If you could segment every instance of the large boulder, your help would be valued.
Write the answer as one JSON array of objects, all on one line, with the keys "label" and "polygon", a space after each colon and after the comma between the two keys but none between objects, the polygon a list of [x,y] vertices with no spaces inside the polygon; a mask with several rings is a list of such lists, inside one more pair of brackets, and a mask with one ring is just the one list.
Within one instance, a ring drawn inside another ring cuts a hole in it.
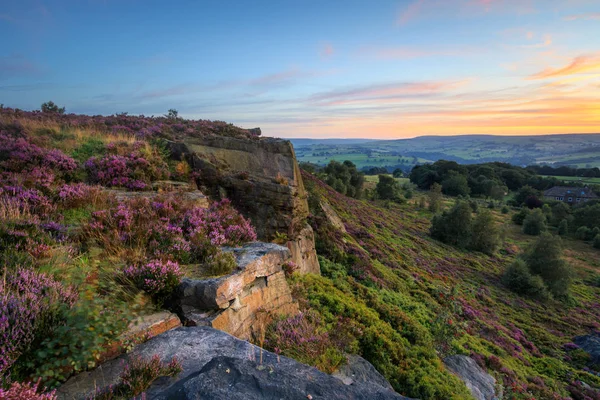
[{"label": "large boulder", "polygon": [[149,358],[156,355],[164,362],[169,362],[174,356],[181,362],[183,370],[176,378],[159,378],[146,392],[146,399],[212,399],[216,400],[287,399],[293,400],[318,399],[406,399],[389,389],[375,384],[356,381],[353,385],[345,385],[341,380],[288,358],[277,355],[210,327],[191,327],[172,330],[136,347],[131,353],[102,365],[92,371],[73,377],[57,390],[59,399],[83,399],[96,388],[116,384],[127,360],[134,356]]},{"label": "large boulder", "polygon": [[340,368],[331,375],[339,379],[347,385],[376,385],[393,391],[393,389],[390,383],[377,371],[373,365],[363,358],[357,355],[347,355],[348,362],[340,367]]},{"label": "large boulder", "polygon": [[594,333],[594,334],[579,336],[574,338],[574,343],[578,345],[582,349],[588,353],[591,357],[591,365],[600,365],[600,333]]},{"label": "large boulder", "polygon": [[292,259],[288,248],[272,243],[253,242],[238,248],[224,248],[223,250],[234,254],[238,268],[232,273],[222,277],[210,279],[202,279],[184,278],[178,291],[178,305],[187,325],[207,325],[224,331],[242,339],[248,339],[263,328],[276,315],[294,314],[298,312],[298,305],[293,299],[281,265]]},{"label": "large boulder", "polygon": [[472,358],[464,355],[453,355],[445,358],[444,363],[448,369],[460,378],[466,385],[476,400],[494,400],[498,398],[496,394],[496,380],[479,366]]}]

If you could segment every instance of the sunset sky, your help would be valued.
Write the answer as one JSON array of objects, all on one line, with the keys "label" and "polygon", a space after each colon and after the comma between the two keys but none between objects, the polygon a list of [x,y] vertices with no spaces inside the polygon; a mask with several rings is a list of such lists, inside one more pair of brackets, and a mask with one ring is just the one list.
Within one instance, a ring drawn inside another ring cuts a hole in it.
[{"label": "sunset sky", "polygon": [[37,110],[42,102],[51,100],[66,107],[68,112],[92,114],[127,112],[131,114],[160,115],[175,107],[183,117],[225,120],[244,127],[260,126],[265,136],[322,138],[327,137],[396,138],[433,134],[486,134],[600,133],[600,0],[358,0],[201,1],[59,0],[52,1],[6,0],[0,2],[0,103],[12,107]]}]

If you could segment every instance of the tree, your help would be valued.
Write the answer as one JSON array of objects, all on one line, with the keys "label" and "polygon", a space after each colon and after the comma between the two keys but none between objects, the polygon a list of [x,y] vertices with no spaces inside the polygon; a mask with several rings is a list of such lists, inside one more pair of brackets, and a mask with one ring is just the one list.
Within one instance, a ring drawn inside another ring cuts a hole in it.
[{"label": "tree", "polygon": [[582,226],[578,228],[575,233],[576,238],[582,240],[587,240],[590,238],[591,234],[591,230],[586,226]]},{"label": "tree", "polygon": [[536,236],[541,234],[542,232],[546,230],[546,217],[540,209],[536,209],[529,213],[526,217],[523,222],[523,233]]},{"label": "tree", "polygon": [[392,174],[394,178],[400,178],[404,176],[404,175],[403,171],[399,168],[396,168],[393,172]]},{"label": "tree", "polygon": [[568,232],[568,221],[565,219],[564,219],[559,223],[558,230],[558,234],[561,236],[563,236],[567,234]]},{"label": "tree", "polygon": [[563,220],[567,220],[570,216],[571,212],[571,208],[563,202],[558,202],[551,207],[551,215],[550,220],[552,225],[556,226],[562,222]]},{"label": "tree", "polygon": [[346,160],[342,163],[332,160],[323,170],[324,175],[323,180],[338,192],[354,198],[361,198],[363,193],[364,178],[364,174],[358,171],[355,165],[351,162]]},{"label": "tree", "polygon": [[175,109],[169,109],[167,114],[165,116],[170,119],[178,119],[178,111]]},{"label": "tree", "polygon": [[523,223],[526,217],[530,214],[530,210],[528,208],[524,207],[523,207],[516,213],[511,217],[511,220],[517,225],[523,225]]},{"label": "tree", "polygon": [[50,101],[46,102],[41,105],[41,111],[45,113],[64,114],[65,112],[65,107],[61,107],[59,108],[54,102]]},{"label": "tree", "polygon": [[400,198],[400,186],[396,179],[391,176],[387,175],[379,175],[379,180],[376,186],[376,191],[379,199],[390,200],[396,200]]},{"label": "tree", "polygon": [[470,190],[467,179],[465,176],[459,174],[454,172],[447,177],[447,178],[442,181],[442,189],[445,194],[452,196],[460,196],[458,195],[467,196],[470,192]]},{"label": "tree", "polygon": [[593,247],[597,249],[600,249],[600,234],[597,234],[594,238],[593,243]]},{"label": "tree", "polygon": [[559,236],[554,236],[548,233],[543,233],[530,248],[523,258],[528,265],[530,273],[540,276],[552,294],[557,297],[561,297],[567,294],[573,274],[572,269],[565,261],[562,257],[562,242]]},{"label": "tree", "polygon": [[520,206],[524,204],[528,197],[532,197],[532,196],[536,198],[539,196],[539,191],[535,189],[530,186],[526,185],[526,186],[521,187],[516,194],[514,199],[517,205]]},{"label": "tree", "polygon": [[493,254],[499,245],[499,239],[498,230],[494,221],[493,214],[488,210],[483,210],[478,213],[473,223],[472,230],[472,236],[470,246],[471,249],[485,253],[489,255]]},{"label": "tree", "polygon": [[458,247],[466,248],[470,244],[472,235],[472,213],[469,204],[463,201],[457,201],[453,207],[448,211],[444,211],[444,213],[434,216],[430,233],[434,238],[446,243],[454,245]]},{"label": "tree", "polygon": [[428,194],[429,200],[429,209],[432,213],[436,213],[440,211],[442,203],[442,194],[441,192],[442,188],[440,184],[434,183],[431,187]]},{"label": "tree", "polygon": [[542,278],[539,276],[535,276],[530,273],[529,268],[524,260],[517,258],[505,271],[502,277],[502,281],[509,289],[518,294],[541,298],[547,298],[548,294]]}]

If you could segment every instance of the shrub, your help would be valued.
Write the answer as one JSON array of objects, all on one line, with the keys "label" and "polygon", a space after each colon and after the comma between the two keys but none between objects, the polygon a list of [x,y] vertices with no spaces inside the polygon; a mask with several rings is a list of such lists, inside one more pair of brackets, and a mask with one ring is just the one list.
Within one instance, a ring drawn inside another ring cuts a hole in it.
[{"label": "shrub", "polygon": [[33,342],[42,338],[49,334],[61,318],[60,309],[65,306],[70,307],[75,301],[76,295],[70,288],[66,288],[60,283],[45,274],[22,268],[11,271],[6,271],[4,277],[0,281],[0,375],[4,374],[21,354],[29,350]]},{"label": "shrub", "polygon": [[525,208],[521,208],[519,212],[515,213],[511,218],[512,222],[518,225],[523,225],[525,218],[529,215],[530,211],[529,209],[524,207]]},{"label": "shrub", "polygon": [[568,232],[568,223],[566,219],[564,219],[559,223],[558,228],[558,234],[561,236],[563,236],[567,234]]},{"label": "shrub", "polygon": [[600,249],[600,234],[597,234],[594,238],[593,243],[593,247],[597,249]]},{"label": "shrub", "polygon": [[535,236],[539,235],[546,230],[546,218],[541,209],[535,209],[527,215],[523,222],[523,233]]},{"label": "shrub", "polygon": [[323,170],[322,177],[324,181],[338,192],[354,198],[361,198],[363,194],[364,178],[364,174],[357,170],[356,166],[350,161],[345,161],[342,163],[332,160]]},{"label": "shrub", "polygon": [[131,280],[139,289],[143,290],[152,296],[156,301],[160,303],[170,296],[180,283],[182,275],[177,262],[156,260],[150,262],[138,265],[131,265],[124,270],[124,275]]},{"label": "shrub", "polygon": [[588,240],[591,233],[591,230],[586,226],[582,226],[578,228],[575,233],[576,238],[582,240]]},{"label": "shrub", "polygon": [[493,215],[489,210],[483,210],[478,214],[473,222],[472,231],[472,236],[469,247],[477,251],[480,251],[489,255],[493,254],[499,245],[499,237],[498,230],[495,223]]},{"label": "shrub", "polygon": [[558,202],[551,207],[551,215],[550,219],[551,223],[555,226],[559,224],[564,220],[568,220],[571,214],[571,207],[563,202]]},{"label": "shrub", "polygon": [[398,200],[400,197],[400,185],[393,176],[387,175],[379,175],[379,180],[376,186],[376,190],[378,198],[384,200]]},{"label": "shrub", "polygon": [[209,256],[205,264],[205,269],[206,273],[210,276],[221,276],[229,274],[237,268],[237,263],[234,255],[230,252],[225,252],[219,251],[212,255]]},{"label": "shrub", "polygon": [[40,382],[39,380],[35,383],[27,382],[21,383],[17,382],[13,382],[9,388],[5,390],[0,387],[0,399],[7,400],[56,400],[57,398],[55,391],[53,391],[46,393],[40,393],[39,386]]},{"label": "shrub", "polygon": [[531,273],[536,275],[540,275],[546,285],[553,295],[559,297],[567,294],[573,273],[571,267],[562,259],[562,243],[559,236],[554,236],[548,233],[543,233],[533,244],[527,252],[524,257]]},{"label": "shrub", "polygon": [[181,364],[174,356],[168,364],[162,363],[158,355],[154,355],[149,361],[137,356],[132,357],[123,370],[119,378],[119,382],[114,386],[97,389],[95,393],[90,397],[90,400],[96,400],[129,399],[139,395],[146,391],[155,380],[160,377],[173,377],[178,375],[182,370]]},{"label": "shrub", "polygon": [[440,211],[442,204],[442,187],[438,183],[434,183],[431,187],[428,194],[429,200],[429,209],[432,213],[436,213]]},{"label": "shrub", "polygon": [[452,196],[458,196],[460,195],[465,196],[469,195],[470,191],[468,184],[467,178],[463,175],[457,174],[459,173],[449,174],[449,177],[442,181],[442,189],[445,194]]},{"label": "shrub", "polygon": [[502,207],[501,212],[503,214],[508,214],[510,211],[509,207],[505,205],[505,206]]},{"label": "shrub", "polygon": [[65,107],[58,107],[53,101],[49,101],[44,103],[41,106],[41,111],[44,113],[65,114]]},{"label": "shrub", "polygon": [[432,221],[432,226],[430,232],[433,237],[443,242],[461,247],[467,247],[470,243],[472,235],[472,215],[470,206],[465,201],[457,201],[451,209],[435,216]]},{"label": "shrub", "polygon": [[529,271],[529,269],[524,260],[518,258],[507,268],[502,278],[504,284],[511,290],[518,294],[531,296],[543,299],[548,298],[548,293],[541,277],[532,275]]}]

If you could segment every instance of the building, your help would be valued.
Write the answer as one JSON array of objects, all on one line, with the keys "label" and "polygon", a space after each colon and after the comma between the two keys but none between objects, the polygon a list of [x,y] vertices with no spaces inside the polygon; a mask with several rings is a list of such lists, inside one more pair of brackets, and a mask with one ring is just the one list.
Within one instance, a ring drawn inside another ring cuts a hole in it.
[{"label": "building", "polygon": [[590,188],[586,187],[576,187],[556,186],[549,189],[544,192],[544,199],[547,200],[563,201],[564,202],[572,205],[580,203],[599,198]]}]

